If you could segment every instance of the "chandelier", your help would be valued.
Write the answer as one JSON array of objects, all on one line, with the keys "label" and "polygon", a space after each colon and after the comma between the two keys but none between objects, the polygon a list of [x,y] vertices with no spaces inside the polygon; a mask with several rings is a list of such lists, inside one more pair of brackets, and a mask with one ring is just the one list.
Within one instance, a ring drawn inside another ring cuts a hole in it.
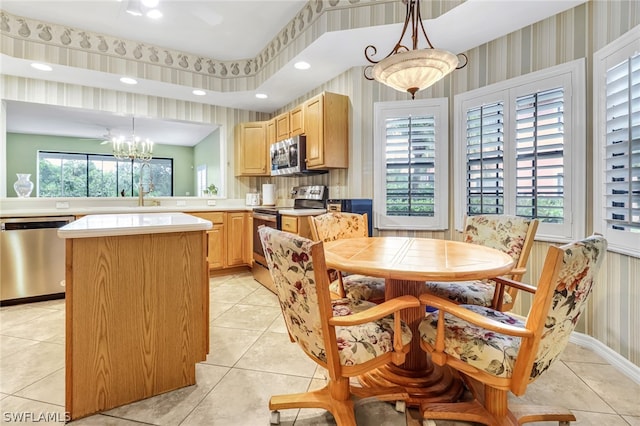
[{"label": "chandelier", "polygon": [[[400,38],[391,52],[384,58],[378,61],[371,59],[377,52],[376,46],[370,45],[366,47],[364,53],[367,60],[374,65],[367,66],[364,71],[364,76],[369,80],[375,80],[399,91],[411,93],[413,100],[416,92],[432,85],[456,69],[461,69],[467,65],[468,59],[466,55],[462,54],[457,55],[445,50],[434,48],[426,33],[420,13],[420,0],[402,0],[406,5],[406,16],[403,29]],[[402,43],[410,23],[411,24],[412,34],[412,46],[411,50]],[[425,38],[428,48],[418,49],[420,31]],[[463,58],[464,62],[460,64],[459,56]]]},{"label": "chandelier", "polygon": [[150,139],[143,139],[135,135],[135,119],[133,116],[132,121],[132,135],[128,138],[121,136],[112,138],[113,154],[117,159],[122,160],[129,159],[147,162],[152,159],[153,143]]}]

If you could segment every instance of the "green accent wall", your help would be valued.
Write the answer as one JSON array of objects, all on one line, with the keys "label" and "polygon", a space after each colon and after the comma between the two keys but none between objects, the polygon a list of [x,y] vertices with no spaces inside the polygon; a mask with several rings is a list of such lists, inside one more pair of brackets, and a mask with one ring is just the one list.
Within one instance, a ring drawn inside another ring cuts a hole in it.
[{"label": "green accent wall", "polygon": [[[221,167],[221,143],[220,128],[218,128],[194,146],[194,167],[193,172],[194,188],[196,188],[197,171],[197,167],[201,165],[206,165],[207,171],[207,185],[214,183],[219,188],[219,196],[225,196],[224,189],[224,184]],[[193,194],[198,196],[201,194]]]},{"label": "green accent wall", "polygon": [[[67,137],[11,133],[7,133],[6,137],[7,145],[7,166],[6,170],[7,188],[6,193],[8,197],[17,197],[13,185],[17,178],[16,173],[31,173],[31,181],[37,184],[37,159],[39,150],[70,153],[111,154],[111,145],[107,144],[103,145],[98,141]],[[172,158],[174,178],[173,187],[175,196],[195,195],[194,147],[179,146],[156,144],[154,148],[154,156],[161,158]],[[35,187],[32,196],[36,194]]]}]

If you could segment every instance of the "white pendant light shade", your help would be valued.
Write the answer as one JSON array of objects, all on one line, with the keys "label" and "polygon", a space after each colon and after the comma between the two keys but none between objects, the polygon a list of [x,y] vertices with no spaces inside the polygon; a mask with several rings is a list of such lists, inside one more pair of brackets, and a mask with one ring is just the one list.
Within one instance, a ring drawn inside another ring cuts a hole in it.
[{"label": "white pendant light shade", "polygon": [[[420,11],[420,0],[402,0],[406,7],[406,16],[402,32],[398,41],[390,53],[381,60],[375,60],[373,56],[377,55],[377,49],[372,45],[368,45],[365,49],[365,58],[372,64],[364,68],[364,76],[369,80],[375,80],[399,91],[410,93],[414,100],[415,93],[432,85],[456,69],[464,68],[469,60],[463,52],[457,55],[446,50],[434,48],[426,33]],[[407,32],[411,27],[411,48],[403,43]],[[421,34],[427,46],[426,48],[419,48],[419,40]],[[460,58],[464,60],[461,64]]]},{"label": "white pendant light shade", "polygon": [[428,48],[397,53],[382,60],[373,67],[372,74],[374,79],[399,91],[412,93],[412,98],[418,90],[425,89],[456,69],[459,63],[458,57],[452,53],[444,50],[433,48]]}]

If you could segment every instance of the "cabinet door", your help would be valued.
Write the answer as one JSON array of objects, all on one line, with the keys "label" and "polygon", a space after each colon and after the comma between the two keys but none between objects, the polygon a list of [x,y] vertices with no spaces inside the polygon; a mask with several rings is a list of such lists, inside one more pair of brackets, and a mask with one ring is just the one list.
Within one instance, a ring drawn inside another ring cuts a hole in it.
[{"label": "cabinet door", "polygon": [[268,121],[266,125],[267,127],[266,133],[267,135],[267,147],[270,147],[270,145],[278,141],[276,135],[276,123],[275,118],[273,119]]},{"label": "cabinet door", "polygon": [[245,265],[245,251],[247,231],[246,230],[246,213],[242,212],[235,212],[231,213],[227,213],[227,218],[226,222],[227,230],[227,267]]},{"label": "cabinet door", "polygon": [[275,119],[276,123],[276,141],[280,141],[286,139],[290,137],[290,129],[289,112],[286,112],[277,116]]},{"label": "cabinet door", "polygon": [[226,240],[225,235],[225,226],[222,224],[214,224],[212,229],[207,232],[209,240],[208,254],[209,270],[224,268],[225,264],[224,260]]},{"label": "cabinet door", "polygon": [[265,176],[270,175],[270,159],[267,154],[269,147],[267,143],[266,126],[266,122],[248,122],[246,123],[240,123],[236,128],[236,146],[237,160],[236,164],[237,168],[237,174],[240,176]]},{"label": "cabinet door", "polygon": [[303,114],[304,122],[304,126],[306,137],[306,159],[308,168],[321,167],[324,163],[324,150],[323,143],[324,139],[323,120],[323,95],[318,95],[304,103],[304,110]]},{"label": "cabinet door", "polygon": [[303,107],[304,106],[300,105],[290,111],[290,134],[293,138],[293,136],[299,135],[304,133],[303,110]]}]

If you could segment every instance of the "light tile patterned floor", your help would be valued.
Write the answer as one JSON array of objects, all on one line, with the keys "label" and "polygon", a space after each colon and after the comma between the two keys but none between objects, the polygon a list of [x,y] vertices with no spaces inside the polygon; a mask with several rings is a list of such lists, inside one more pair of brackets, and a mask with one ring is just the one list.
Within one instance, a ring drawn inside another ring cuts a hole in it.
[{"label": "light tile patterned floor", "polygon": [[[181,389],[75,421],[69,424],[96,426],[104,425],[123,426],[147,424],[196,426],[205,425],[240,426],[268,425],[270,416],[267,404],[270,395],[297,392],[322,386],[324,382],[323,372],[294,344],[290,344],[275,296],[252,279],[249,273],[211,278],[211,348],[207,360],[197,366],[197,385]],[[60,424],[64,417],[64,300],[0,308],[0,424],[15,424],[16,415],[27,413],[35,417],[45,413],[59,413],[48,423],[39,418],[19,424]],[[595,354],[576,345],[570,345],[551,371],[530,386],[522,400],[532,403],[563,405],[573,410],[580,425],[640,425],[640,386],[623,375]],[[374,426],[420,424],[395,411],[390,404],[374,402],[355,406],[358,424]],[[283,410],[281,425],[335,425],[332,416],[322,410]],[[465,423],[437,422],[439,426]]]}]

